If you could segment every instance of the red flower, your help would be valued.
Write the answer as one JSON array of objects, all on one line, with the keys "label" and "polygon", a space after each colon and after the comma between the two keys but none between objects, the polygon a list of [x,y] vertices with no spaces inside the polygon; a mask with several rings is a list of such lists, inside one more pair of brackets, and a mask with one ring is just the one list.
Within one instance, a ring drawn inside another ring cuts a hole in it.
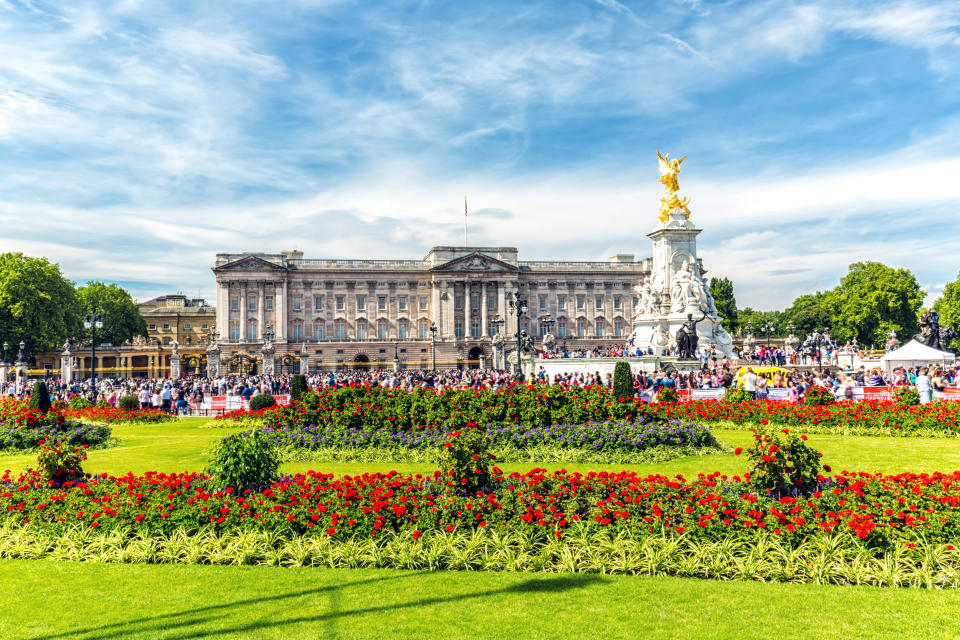
[{"label": "red flower", "polygon": [[743,450],[742,447],[737,447],[734,451],[735,455],[740,456]]},{"label": "red flower", "polygon": [[444,529],[448,532],[450,532],[454,531],[454,526],[452,525],[447,525]]},{"label": "red flower", "polygon": [[417,539],[419,539],[422,535],[423,534],[419,531],[414,531],[412,534],[412,538]]},{"label": "red flower", "polygon": [[335,534],[336,530],[334,527],[330,527],[326,529],[326,531],[327,535],[332,536]]}]

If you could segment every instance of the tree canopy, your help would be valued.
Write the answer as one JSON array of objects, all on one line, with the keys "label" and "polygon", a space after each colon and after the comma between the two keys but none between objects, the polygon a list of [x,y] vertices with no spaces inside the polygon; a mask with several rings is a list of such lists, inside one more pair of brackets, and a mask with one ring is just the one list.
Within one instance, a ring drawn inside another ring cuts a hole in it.
[{"label": "tree canopy", "polygon": [[832,321],[831,334],[841,340],[849,340],[855,336],[862,345],[876,344],[882,346],[889,331],[896,331],[902,341],[918,330],[918,314],[925,295],[915,277],[908,269],[895,269],[878,262],[858,262],[850,265],[848,274],[841,279],[839,286],[828,292],[823,300],[822,307],[829,312]]},{"label": "tree canopy", "polygon": [[722,319],[721,325],[729,332],[733,333],[736,329],[738,325],[738,312],[734,295],[734,290],[732,281],[727,278],[711,278],[709,285],[710,293],[713,299],[719,315]]},{"label": "tree canopy", "polygon": [[804,294],[795,299],[792,305],[784,313],[788,323],[793,324],[796,335],[807,335],[815,331],[822,331],[831,324],[831,317],[829,312],[824,308],[823,303],[828,293],[819,291],[813,294]]},{"label": "tree canopy", "polygon": [[72,283],[63,277],[58,266],[43,258],[33,258],[18,252],[0,254],[0,337],[11,345],[14,353],[19,342],[23,340],[27,354],[59,347],[70,337],[77,335],[80,329],[79,301]]},{"label": "tree canopy", "polygon": [[106,284],[96,281],[92,281],[76,289],[84,314],[93,312],[102,315],[103,328],[97,331],[97,342],[118,345],[138,335],[147,336],[146,324],[136,304],[128,292],[115,284]]}]

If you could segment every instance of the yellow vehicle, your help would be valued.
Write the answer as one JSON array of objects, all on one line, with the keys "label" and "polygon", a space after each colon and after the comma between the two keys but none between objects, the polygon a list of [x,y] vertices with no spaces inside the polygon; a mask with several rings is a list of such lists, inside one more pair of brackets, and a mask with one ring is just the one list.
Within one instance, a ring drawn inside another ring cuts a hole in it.
[{"label": "yellow vehicle", "polygon": [[741,366],[737,374],[737,388],[743,388],[743,379],[747,372],[748,367],[753,369],[754,373],[767,379],[772,382],[775,375],[779,372],[784,379],[791,371],[785,368],[768,366],[747,366]]}]

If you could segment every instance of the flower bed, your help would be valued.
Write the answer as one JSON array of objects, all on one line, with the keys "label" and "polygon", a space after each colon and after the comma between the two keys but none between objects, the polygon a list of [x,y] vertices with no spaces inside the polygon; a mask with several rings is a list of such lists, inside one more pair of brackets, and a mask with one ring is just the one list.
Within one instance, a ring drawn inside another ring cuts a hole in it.
[{"label": "flower bed", "polygon": [[24,402],[6,401],[0,403],[0,451],[19,451],[33,449],[43,440],[65,440],[73,445],[100,445],[106,442],[112,433],[108,426],[85,424],[68,418],[64,411],[50,411],[45,413],[35,409],[29,409]]},{"label": "flower bed", "polygon": [[[479,432],[489,439],[489,448],[499,461],[584,462],[625,464],[668,460],[677,456],[721,451],[721,447],[710,431],[697,425],[674,422],[663,424],[647,420],[632,422],[607,422],[539,427],[489,425]],[[355,428],[340,432],[329,426],[306,425],[298,428],[264,428],[271,442],[284,450],[288,458],[319,460],[352,460],[435,461],[437,453],[450,434],[451,430],[431,428],[407,431],[384,428]]]},{"label": "flower bed", "polygon": [[837,402],[821,406],[798,405],[786,402],[760,400],[735,402],[709,400],[680,403],[646,403],[634,398],[617,398],[604,388],[596,387],[569,390],[541,385],[515,385],[507,389],[447,391],[439,393],[423,390],[408,392],[361,386],[338,390],[323,390],[304,402],[252,412],[233,411],[212,421],[213,426],[265,426],[277,429],[297,429],[314,424],[340,435],[353,430],[415,433],[427,429],[460,429],[470,421],[502,428],[524,425],[533,428],[546,428],[556,424],[580,424],[614,421],[679,421],[738,428],[768,424],[802,428],[811,433],[893,436],[960,436],[960,403],[944,402],[910,406],[889,402]]},{"label": "flower bed", "polygon": [[726,423],[739,426],[778,425],[803,428],[807,433],[822,433],[881,436],[960,436],[960,403],[942,402],[911,406],[899,405],[893,402],[864,401],[855,403],[839,402],[821,406],[810,406],[774,401],[758,400],[746,402],[726,402],[710,400],[652,406],[659,417],[709,424]]},{"label": "flower bed", "polygon": [[65,414],[71,417],[87,421],[108,424],[128,423],[137,424],[151,424],[172,421],[175,417],[159,409],[144,409],[128,410],[119,408],[94,406],[80,409],[61,409]]}]

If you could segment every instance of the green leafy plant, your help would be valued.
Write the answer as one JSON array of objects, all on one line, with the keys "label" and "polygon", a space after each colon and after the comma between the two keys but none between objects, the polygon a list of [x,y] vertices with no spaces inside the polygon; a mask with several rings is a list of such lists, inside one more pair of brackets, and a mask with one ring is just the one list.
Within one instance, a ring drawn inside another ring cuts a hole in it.
[{"label": "green leafy plant", "polygon": [[134,395],[126,395],[121,397],[118,403],[118,407],[125,410],[132,411],[138,410],[140,407],[138,398]]},{"label": "green leafy plant", "polygon": [[248,489],[258,490],[270,484],[277,476],[281,460],[279,452],[268,440],[263,431],[257,430],[251,432],[237,433],[221,440],[211,452],[211,460],[205,471],[222,487],[231,487],[239,492]]},{"label": "green leafy plant", "polygon": [[276,401],[272,395],[264,394],[259,394],[253,397],[252,397],[249,403],[249,408],[251,411],[264,409],[275,405]]},{"label": "green leafy plant", "polygon": [[307,408],[312,409],[316,408],[320,400],[319,394],[315,391],[307,391],[302,393],[299,399],[300,405]]},{"label": "green leafy plant", "polygon": [[832,391],[822,386],[811,386],[806,392],[804,396],[803,403],[808,406],[820,406],[832,404],[835,400],[835,397]]},{"label": "green leafy plant", "polygon": [[76,395],[69,399],[69,407],[72,409],[83,409],[88,408],[93,406],[89,400],[83,396],[79,395]]},{"label": "green leafy plant", "polygon": [[629,363],[623,361],[615,363],[613,382],[613,393],[616,398],[631,398],[634,396],[633,377]]},{"label": "green leafy plant", "polygon": [[808,445],[806,436],[793,434],[787,429],[762,428],[753,430],[754,436],[753,446],[745,450],[740,448],[735,449],[736,456],[745,452],[750,463],[749,480],[754,489],[759,493],[775,492],[784,495],[795,493],[809,494],[818,487],[820,470],[830,471],[829,467],[821,464],[822,454]]},{"label": "green leafy plant", "polygon": [[679,399],[676,390],[672,387],[663,387],[659,389],[657,396],[657,401],[660,403],[677,403]]},{"label": "green leafy plant", "polygon": [[28,407],[31,409],[36,409],[44,413],[48,412],[51,407],[51,402],[48,389],[42,381],[36,381],[31,392]]},{"label": "green leafy plant", "polygon": [[41,446],[37,461],[39,470],[47,481],[59,486],[68,481],[76,481],[83,478],[82,461],[88,459],[85,453],[86,445],[77,448],[62,440],[42,440],[38,442]]},{"label": "green leafy plant", "polygon": [[290,396],[291,402],[298,401],[301,395],[308,390],[306,378],[303,374],[295,374],[292,379]]},{"label": "green leafy plant", "polygon": [[894,397],[897,404],[903,406],[918,406],[920,402],[919,392],[914,387],[897,387],[894,393]]},{"label": "green leafy plant", "polygon": [[750,402],[755,399],[749,395],[749,393],[744,390],[737,387],[730,387],[725,392],[723,399],[723,401],[730,403]]},{"label": "green leafy plant", "polygon": [[489,438],[478,429],[476,423],[468,423],[465,429],[451,432],[442,447],[440,463],[441,481],[445,483],[444,494],[473,496],[478,491],[489,488],[491,480],[490,460],[494,457],[489,452]]}]

